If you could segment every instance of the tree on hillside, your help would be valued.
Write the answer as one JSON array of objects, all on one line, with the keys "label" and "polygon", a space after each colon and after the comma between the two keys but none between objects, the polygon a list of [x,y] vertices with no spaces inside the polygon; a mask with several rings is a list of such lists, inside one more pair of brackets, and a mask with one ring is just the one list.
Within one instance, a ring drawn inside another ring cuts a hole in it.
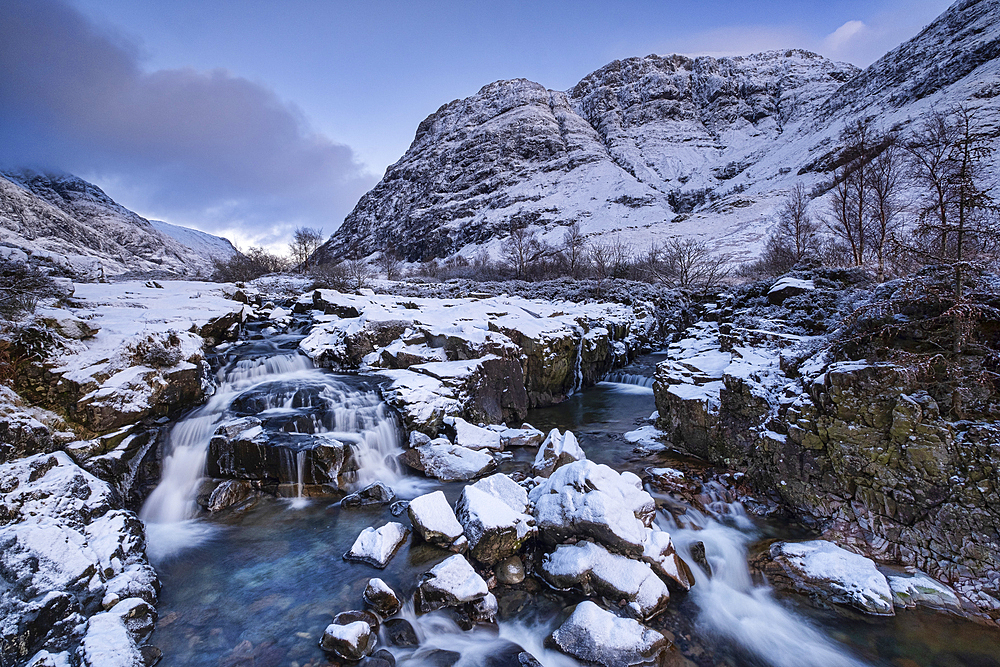
[{"label": "tree on hillside", "polygon": [[309,260],[312,255],[323,243],[323,238],[322,229],[299,227],[294,231],[293,240],[289,245],[289,249],[294,264],[300,266],[303,273],[308,272],[309,268]]},{"label": "tree on hillside", "polygon": [[868,220],[865,229],[869,248],[877,261],[878,269],[877,279],[880,283],[885,281],[887,258],[893,236],[898,233],[904,221],[903,216],[904,207],[902,199],[902,191],[905,185],[904,172],[899,145],[895,135],[887,135],[884,140],[885,146],[870,162],[867,172],[869,198],[868,207]]},{"label": "tree on hillside", "polygon": [[587,252],[587,242],[586,238],[582,232],[578,222],[573,222],[564,234],[563,240],[562,253],[566,261],[568,271],[570,276],[574,278],[579,278],[585,267]]},{"label": "tree on hillside", "polygon": [[800,182],[785,199],[778,210],[777,221],[768,242],[768,250],[775,261],[786,265],[789,269],[806,256],[817,252],[819,248],[818,230],[819,226],[808,212],[809,194]]}]

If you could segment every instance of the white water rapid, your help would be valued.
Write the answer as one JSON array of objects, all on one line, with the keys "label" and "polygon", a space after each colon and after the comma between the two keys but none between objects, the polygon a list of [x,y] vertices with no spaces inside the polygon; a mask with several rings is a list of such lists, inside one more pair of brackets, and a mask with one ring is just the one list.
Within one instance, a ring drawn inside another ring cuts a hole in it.
[{"label": "white water rapid", "polygon": [[[850,655],[806,619],[775,599],[770,586],[754,584],[747,562],[747,546],[754,538],[754,525],[740,504],[717,500],[708,507],[709,514],[690,508],[676,520],[669,514],[658,513],[657,520],[663,529],[669,531],[678,553],[691,568],[696,582],[689,593],[699,609],[698,622],[708,633],[727,640],[756,658],[776,667],[864,667],[864,663]],[[704,544],[705,558],[711,571],[707,571],[692,558],[691,547],[698,542]]]},{"label": "white water rapid", "polygon": [[[217,391],[206,404],[173,427],[167,444],[160,481],[139,512],[149,535],[148,553],[155,562],[209,537],[209,527],[195,518],[198,512],[195,498],[205,471],[210,442],[218,426],[231,416],[234,402],[248,395],[257,415],[262,418],[313,408],[311,428],[302,429],[319,437],[351,444],[357,464],[356,486],[379,480],[391,485],[399,478],[394,456],[401,451],[397,424],[375,391],[363,391],[342,383],[314,366],[309,358],[296,353],[284,353],[266,357],[238,360],[219,372]],[[306,451],[282,452],[281,466],[287,478],[296,480],[297,497],[292,504],[294,508],[307,504],[303,497]],[[266,383],[267,391],[251,393]]]}]

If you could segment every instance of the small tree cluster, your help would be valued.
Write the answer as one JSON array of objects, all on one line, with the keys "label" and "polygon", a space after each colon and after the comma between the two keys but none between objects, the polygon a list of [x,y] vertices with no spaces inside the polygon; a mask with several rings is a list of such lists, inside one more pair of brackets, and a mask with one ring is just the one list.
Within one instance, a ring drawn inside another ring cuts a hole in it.
[{"label": "small tree cluster", "polygon": [[299,227],[294,232],[292,241],[289,245],[289,252],[292,259],[292,263],[300,269],[304,273],[308,273],[310,268],[310,259],[315,252],[323,243],[322,229]]},{"label": "small tree cluster", "polygon": [[25,313],[33,312],[39,298],[45,296],[53,290],[53,280],[39,268],[29,263],[9,260],[0,259],[0,318],[12,320]]},{"label": "small tree cluster", "polygon": [[244,252],[239,252],[227,259],[213,258],[214,273],[212,279],[222,282],[247,282],[268,274],[284,271],[287,267],[287,262],[284,258],[259,247],[252,247]]}]

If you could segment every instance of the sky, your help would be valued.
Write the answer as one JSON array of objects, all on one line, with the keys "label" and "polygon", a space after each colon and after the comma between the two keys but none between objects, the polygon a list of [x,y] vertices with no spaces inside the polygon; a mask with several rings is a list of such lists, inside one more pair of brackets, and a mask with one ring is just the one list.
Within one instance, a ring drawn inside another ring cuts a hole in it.
[{"label": "sky", "polygon": [[735,55],[779,48],[802,48],[863,67],[914,35],[950,5],[949,0],[727,0],[591,1],[289,0],[0,0],[0,167],[28,167],[74,173],[101,186],[113,199],[142,215],[226,236],[243,248],[256,244],[281,251],[295,228],[307,226],[332,234],[359,199],[407,149],[421,120],[447,102],[471,95],[494,80],[523,77],[561,91],[615,59],[652,54]]}]

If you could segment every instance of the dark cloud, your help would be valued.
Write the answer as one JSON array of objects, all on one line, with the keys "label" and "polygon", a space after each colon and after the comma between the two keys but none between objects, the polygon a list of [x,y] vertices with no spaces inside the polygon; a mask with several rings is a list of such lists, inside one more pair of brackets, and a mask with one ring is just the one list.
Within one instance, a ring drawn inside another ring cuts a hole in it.
[{"label": "dark cloud", "polygon": [[126,39],[91,24],[75,10],[55,0],[5,0],[0,3],[0,164],[55,168],[117,184],[130,203],[154,214],[216,230],[244,226],[244,239],[262,235],[280,236],[283,230],[303,223],[332,232],[358,199],[377,180],[358,163],[351,149],[311,130],[301,111],[263,86],[220,69],[206,72],[184,69],[143,72],[139,47]]}]

